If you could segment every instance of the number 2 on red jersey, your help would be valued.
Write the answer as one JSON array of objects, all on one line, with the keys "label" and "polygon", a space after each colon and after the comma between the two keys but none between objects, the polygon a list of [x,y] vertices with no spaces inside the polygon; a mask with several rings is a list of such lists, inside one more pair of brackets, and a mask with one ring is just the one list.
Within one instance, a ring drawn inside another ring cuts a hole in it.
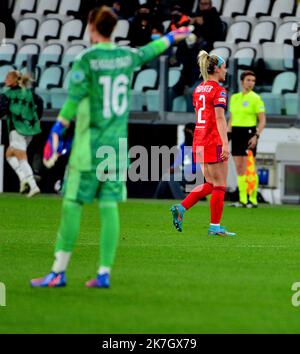
[{"label": "number 2 on red jersey", "polygon": [[202,105],[198,110],[198,124],[205,124],[206,121],[203,119],[202,118],[202,113],[205,109],[205,95],[200,95],[199,97],[199,101],[201,101]]}]

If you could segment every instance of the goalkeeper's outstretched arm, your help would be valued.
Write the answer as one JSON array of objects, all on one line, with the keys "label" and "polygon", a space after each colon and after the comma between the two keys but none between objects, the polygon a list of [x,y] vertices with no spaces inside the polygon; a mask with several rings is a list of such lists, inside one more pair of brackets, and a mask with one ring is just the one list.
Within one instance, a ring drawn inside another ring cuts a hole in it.
[{"label": "goalkeeper's outstretched arm", "polygon": [[182,27],[174,31],[168,33],[163,37],[152,42],[142,47],[135,52],[135,66],[140,66],[152,60],[161,54],[166,50],[172,45],[185,39],[190,36],[193,30],[194,30],[194,26],[190,25],[191,26]]}]

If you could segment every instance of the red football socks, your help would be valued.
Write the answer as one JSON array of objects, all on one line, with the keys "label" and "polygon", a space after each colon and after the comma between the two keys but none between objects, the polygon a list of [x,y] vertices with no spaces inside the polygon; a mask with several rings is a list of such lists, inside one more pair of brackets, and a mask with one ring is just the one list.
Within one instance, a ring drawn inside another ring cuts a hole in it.
[{"label": "red football socks", "polygon": [[181,203],[182,206],[187,210],[191,208],[194,205],[200,200],[206,196],[212,193],[213,187],[214,186],[210,183],[207,183],[207,182],[193,189]]},{"label": "red football socks", "polygon": [[211,224],[220,224],[221,219],[224,205],[224,199],[226,188],[222,186],[214,186],[212,192],[212,196],[210,201],[211,217]]}]

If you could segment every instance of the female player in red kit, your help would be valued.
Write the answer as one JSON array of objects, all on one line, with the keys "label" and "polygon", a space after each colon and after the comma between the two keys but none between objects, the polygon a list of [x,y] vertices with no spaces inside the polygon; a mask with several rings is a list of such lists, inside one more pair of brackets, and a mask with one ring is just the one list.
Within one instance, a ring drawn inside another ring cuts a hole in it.
[{"label": "female player in red kit", "polygon": [[201,163],[201,166],[206,182],[192,190],[183,201],[179,204],[172,206],[171,211],[173,218],[173,223],[177,230],[181,232],[184,212],[189,209],[201,199],[210,194],[212,194],[210,202],[211,218],[208,235],[213,236],[235,236],[236,234],[227,231],[220,223],[222,216],[228,169],[228,163],[229,151],[227,135],[227,125],[225,117],[225,111],[227,103],[227,94],[225,89],[220,86],[219,82],[224,82],[227,70],[225,61],[221,57],[213,55],[209,56],[207,52],[201,51],[198,56],[198,61],[203,82],[197,86],[193,94],[193,101],[197,117],[193,143],[193,152],[197,162]]}]

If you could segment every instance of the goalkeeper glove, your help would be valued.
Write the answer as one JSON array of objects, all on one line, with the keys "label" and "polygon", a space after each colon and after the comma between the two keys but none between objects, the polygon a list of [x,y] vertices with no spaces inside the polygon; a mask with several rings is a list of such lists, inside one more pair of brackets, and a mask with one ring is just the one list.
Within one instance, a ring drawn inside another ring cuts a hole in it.
[{"label": "goalkeeper glove", "polygon": [[43,162],[46,167],[49,168],[53,167],[55,163],[60,155],[62,151],[63,147],[62,135],[63,135],[65,128],[63,124],[59,121],[57,121],[52,128],[49,135],[48,139],[44,148],[43,157]]},{"label": "goalkeeper glove", "polygon": [[175,42],[175,40],[181,40],[186,38],[191,34],[194,29],[194,26],[190,25],[189,26],[181,27],[171,32],[167,33],[164,37],[165,38],[169,41],[170,45],[173,45]]}]

